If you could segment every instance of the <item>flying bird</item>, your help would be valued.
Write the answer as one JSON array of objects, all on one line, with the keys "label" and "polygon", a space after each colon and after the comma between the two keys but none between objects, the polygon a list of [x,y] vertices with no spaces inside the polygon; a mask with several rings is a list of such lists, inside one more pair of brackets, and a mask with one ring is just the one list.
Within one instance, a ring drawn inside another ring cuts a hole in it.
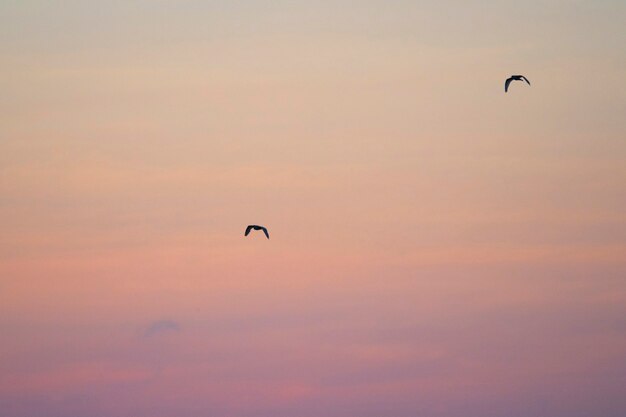
[{"label": "flying bird", "polygon": [[266,228],[262,226],[256,225],[248,225],[245,231],[245,237],[246,235],[247,237],[251,230],[262,230],[268,240],[269,238],[269,234]]},{"label": "flying bird", "polygon": [[509,86],[512,81],[524,81],[530,85],[530,83],[528,79],[525,76],[521,75],[512,75],[512,76],[508,78],[505,82],[505,94],[508,90]]}]

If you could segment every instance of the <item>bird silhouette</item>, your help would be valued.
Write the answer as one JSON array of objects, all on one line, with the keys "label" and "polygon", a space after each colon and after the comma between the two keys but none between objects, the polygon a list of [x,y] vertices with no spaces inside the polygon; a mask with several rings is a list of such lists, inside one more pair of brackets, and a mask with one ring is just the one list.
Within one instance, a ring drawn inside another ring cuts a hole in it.
[{"label": "bird silhouette", "polygon": [[521,75],[512,75],[512,76],[508,78],[505,82],[505,94],[508,90],[509,86],[512,81],[524,81],[530,85],[530,83],[528,79],[525,76]]},{"label": "bird silhouette", "polygon": [[269,239],[269,235],[268,231],[265,227],[257,225],[248,225],[245,231],[245,237],[246,235],[247,237],[251,230],[262,230],[268,240]]}]

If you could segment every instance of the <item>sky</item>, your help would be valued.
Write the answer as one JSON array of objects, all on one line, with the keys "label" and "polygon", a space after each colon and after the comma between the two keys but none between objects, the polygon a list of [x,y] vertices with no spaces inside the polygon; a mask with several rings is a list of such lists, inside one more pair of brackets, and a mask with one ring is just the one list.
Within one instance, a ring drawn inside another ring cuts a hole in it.
[{"label": "sky", "polygon": [[[0,414],[4,417],[536,417],[623,417],[626,413],[626,71],[626,3],[620,0],[326,1],[242,0],[218,1],[63,1],[5,0],[0,5]],[[533,85],[515,82],[505,95],[504,80],[512,74],[525,74]],[[243,237],[247,224],[267,225],[271,240],[258,233]]]}]

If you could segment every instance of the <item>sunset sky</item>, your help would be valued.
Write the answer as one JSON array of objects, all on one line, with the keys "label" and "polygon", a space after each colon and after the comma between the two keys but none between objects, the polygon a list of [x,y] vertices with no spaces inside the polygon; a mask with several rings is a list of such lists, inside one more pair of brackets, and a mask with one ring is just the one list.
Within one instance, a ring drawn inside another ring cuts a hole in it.
[{"label": "sunset sky", "polygon": [[[622,0],[448,0],[188,1],[158,0],[60,1],[6,0],[0,1],[0,417],[626,417],[626,2]],[[248,223],[268,226],[270,241],[258,232],[242,236]],[[533,85],[515,81],[505,95],[504,80],[513,74],[525,74]]]}]

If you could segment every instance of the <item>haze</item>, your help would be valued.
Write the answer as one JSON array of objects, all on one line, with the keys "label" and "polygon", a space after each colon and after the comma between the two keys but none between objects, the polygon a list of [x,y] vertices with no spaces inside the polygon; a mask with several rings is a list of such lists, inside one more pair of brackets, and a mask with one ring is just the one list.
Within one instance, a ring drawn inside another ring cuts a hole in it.
[{"label": "haze", "polygon": [[[626,413],[626,81],[626,3],[622,1],[205,1],[21,1],[0,3],[0,414],[4,417],[470,417],[623,417]],[[504,80],[512,74],[525,74],[533,86],[517,83],[504,95]],[[267,225],[272,237],[242,235],[247,224]]]}]

